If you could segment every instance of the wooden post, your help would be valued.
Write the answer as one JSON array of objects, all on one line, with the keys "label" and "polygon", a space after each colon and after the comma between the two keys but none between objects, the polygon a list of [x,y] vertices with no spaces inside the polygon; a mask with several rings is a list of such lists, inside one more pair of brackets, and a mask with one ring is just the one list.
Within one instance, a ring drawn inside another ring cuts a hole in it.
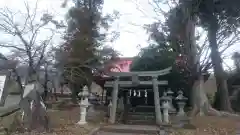
[{"label": "wooden post", "polygon": [[160,107],[160,103],[159,94],[157,80],[157,76],[153,76],[152,78],[153,84],[154,98],[155,110],[156,120],[156,124],[160,125],[162,121],[162,119]]},{"label": "wooden post", "polygon": [[115,122],[116,116],[117,103],[118,97],[118,89],[119,83],[118,85],[119,77],[116,77],[114,83],[112,95],[112,106],[111,111],[112,109],[110,116],[109,122],[112,124],[116,123]]}]

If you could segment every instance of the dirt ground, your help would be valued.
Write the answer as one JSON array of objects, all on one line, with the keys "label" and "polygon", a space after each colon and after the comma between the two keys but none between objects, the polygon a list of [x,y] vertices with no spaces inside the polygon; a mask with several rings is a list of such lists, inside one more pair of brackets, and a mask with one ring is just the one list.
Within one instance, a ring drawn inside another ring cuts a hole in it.
[{"label": "dirt ground", "polygon": [[[88,124],[81,126],[76,124],[79,120],[80,110],[78,105],[74,105],[68,102],[61,102],[59,103],[51,103],[51,106],[49,110],[48,109],[48,113],[50,120],[50,127],[51,131],[47,133],[43,132],[44,131],[40,128],[29,133],[30,132],[23,132],[25,133],[18,132],[14,132],[11,134],[16,135],[85,135],[92,131],[94,129],[102,125],[107,124],[103,122],[105,113],[100,111],[94,111],[97,113],[90,116],[87,118]],[[236,135],[236,130],[238,124],[239,128],[240,130],[240,120],[238,119],[220,117],[208,116],[199,116],[192,119],[191,122],[196,128],[197,129],[174,129],[171,135]],[[10,127],[15,116],[14,114],[11,115],[1,120],[1,124],[0,125],[4,125],[6,127]],[[13,128],[17,130],[17,126]]]},{"label": "dirt ground", "polygon": [[[172,132],[172,135],[236,135],[236,131],[238,127],[240,130],[240,125],[237,124],[240,123],[239,119],[229,118],[210,116],[197,116],[191,120],[191,124],[192,124],[197,128],[194,130],[189,130],[185,129],[175,130],[173,134]],[[236,126],[238,125],[239,127]]]},{"label": "dirt ground", "polygon": [[85,135],[87,134],[102,124],[104,124],[100,122],[103,121],[104,114],[102,111],[102,113],[98,111],[97,115],[91,115],[91,118],[87,118],[88,124],[82,126],[75,124],[79,121],[80,117],[80,110],[78,105],[74,105],[68,102],[68,103],[61,104],[63,103],[53,104],[51,106],[49,110],[48,108],[48,115],[50,119],[50,132],[45,133],[42,127],[36,129],[31,132],[21,132],[21,130],[19,130],[19,124],[18,126],[14,125],[14,128],[13,125],[13,120],[16,115],[14,114],[5,118],[1,122],[4,127],[10,127],[15,129],[12,130],[18,130],[16,131],[12,131],[12,135]]}]

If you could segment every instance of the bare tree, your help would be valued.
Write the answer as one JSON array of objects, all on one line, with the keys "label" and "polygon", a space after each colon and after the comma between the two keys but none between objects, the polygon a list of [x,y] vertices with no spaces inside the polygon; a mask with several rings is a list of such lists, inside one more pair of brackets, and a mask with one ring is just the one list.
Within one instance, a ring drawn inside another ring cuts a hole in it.
[{"label": "bare tree", "polygon": [[36,2],[34,7],[30,9],[30,5],[28,3],[24,3],[25,5],[25,11],[15,11],[8,8],[7,7],[0,9],[0,32],[7,38],[15,40],[15,42],[0,41],[0,47],[9,49],[12,53],[11,54],[12,58],[17,59],[23,64],[28,65],[28,75],[32,74],[38,70],[43,62],[47,52],[52,44],[52,40],[55,35],[56,30],[49,25],[52,24],[57,24],[57,21],[53,20],[53,16],[45,13],[40,17],[37,12],[38,8],[38,2]]}]

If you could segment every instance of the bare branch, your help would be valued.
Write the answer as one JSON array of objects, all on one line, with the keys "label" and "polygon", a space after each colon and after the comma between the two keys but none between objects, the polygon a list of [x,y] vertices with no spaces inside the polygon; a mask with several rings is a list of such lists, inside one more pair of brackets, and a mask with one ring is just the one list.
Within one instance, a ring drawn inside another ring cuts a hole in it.
[{"label": "bare branch", "polygon": [[17,45],[12,45],[0,44],[0,47],[11,48],[21,51],[26,51],[24,49],[16,46]]},{"label": "bare branch", "polygon": [[[47,25],[53,21],[53,16],[52,16],[48,14],[43,14],[43,17],[39,20],[37,20],[37,12],[38,0],[35,4],[35,6],[31,7],[28,3],[24,3],[25,5],[25,12],[23,12],[19,11],[18,13],[14,13],[14,12],[7,8],[1,9],[0,14],[0,31],[4,32],[4,34],[8,36],[12,36],[13,39],[17,39],[19,43],[18,45],[12,45],[8,43],[4,43],[0,44],[0,47],[8,48],[13,52],[12,56],[16,59],[21,60],[22,63],[26,63],[29,67],[29,70],[37,70],[43,63],[49,45],[50,45],[55,33],[54,32],[53,30],[48,30],[53,33],[50,37],[46,37],[46,39],[42,41],[39,41],[38,35],[42,33],[39,33],[44,29],[45,25],[47,28]],[[16,20],[17,17],[21,17],[21,20]]]}]

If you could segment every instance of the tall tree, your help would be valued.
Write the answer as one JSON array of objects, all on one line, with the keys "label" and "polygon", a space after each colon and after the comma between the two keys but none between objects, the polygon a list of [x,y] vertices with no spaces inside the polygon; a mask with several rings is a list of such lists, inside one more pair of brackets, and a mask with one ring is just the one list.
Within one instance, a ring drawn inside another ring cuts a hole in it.
[{"label": "tall tree", "polygon": [[[164,12],[161,8],[160,3],[165,2],[169,4],[168,1],[162,1],[154,0],[149,3],[153,6],[155,13],[156,11],[159,17],[159,14],[162,15],[167,19],[168,29],[170,29],[170,33],[169,37],[171,38],[172,49],[177,52],[183,54],[187,57],[188,64],[184,66],[190,71],[192,76],[190,80],[193,84],[198,82],[199,77],[200,73],[206,71],[214,66],[213,59],[211,62],[212,54],[209,60],[209,43],[206,41],[210,38],[206,38],[203,45],[196,44],[196,40],[199,37],[195,37],[195,27],[200,24],[200,26],[207,26],[202,24],[204,23],[202,22],[209,23],[201,17],[203,16],[202,10],[207,11],[210,9],[203,9],[203,5],[208,5],[205,0],[201,0],[189,1],[182,0],[178,2],[173,1],[174,7],[169,9],[171,9],[169,13]],[[239,40],[238,31],[231,35],[230,29],[225,29],[230,25],[225,25],[230,22],[226,20],[230,19],[225,16],[225,20],[223,18],[219,18],[222,22],[218,30],[220,31],[216,38],[218,44],[219,56],[230,47]],[[157,29],[167,29],[159,19],[158,20],[158,24],[160,24]],[[219,0],[222,5],[219,7],[227,9],[227,5],[222,4],[227,2],[223,0]],[[226,100],[228,100],[228,94],[224,93],[225,97],[222,96],[221,98],[225,98],[225,107],[226,105]],[[233,11],[237,14],[237,8],[233,6],[232,12]],[[230,18],[236,22],[236,18],[234,19],[230,15]],[[218,91],[221,91],[219,87],[218,86]],[[211,8],[214,6],[210,6],[207,8]],[[231,3],[235,3],[232,0]],[[202,56],[203,60],[200,59]],[[223,105],[224,103],[220,103]],[[208,27],[203,27],[206,28]],[[204,29],[207,30],[209,29]]]},{"label": "tall tree", "polygon": [[[199,56],[196,56],[197,52],[201,52],[203,49],[197,50],[198,46],[193,44],[195,40],[194,37],[194,33],[195,26],[193,25],[200,24],[208,32],[208,36],[209,46],[211,50],[210,56],[211,58],[211,63],[207,64],[206,69],[212,66],[213,67],[216,79],[218,91],[216,97],[219,97],[216,103],[220,103],[219,109],[224,110],[231,110],[230,104],[228,98],[228,91],[226,85],[226,80],[223,69],[221,56],[222,52],[226,50],[230,46],[239,39],[238,32],[237,28],[239,23],[238,21],[239,16],[238,5],[238,1],[214,0],[206,1],[208,0],[203,0],[185,1],[183,0],[178,3],[176,8],[174,8],[175,12],[174,18],[181,18],[177,20],[171,22],[180,22],[179,25],[172,25],[174,31],[178,30],[177,33],[178,38],[182,39],[184,43],[184,52],[190,52],[187,54],[192,54],[189,58],[189,65],[198,65],[200,58]],[[223,48],[220,52],[218,48],[223,47],[219,44],[225,44]],[[193,71],[196,70],[200,71],[201,70],[192,68]],[[209,58],[207,61],[210,62]],[[175,29],[177,26],[178,29]]]},{"label": "tall tree", "polygon": [[[93,80],[92,75],[93,68],[95,68],[100,61],[99,59],[99,55],[101,47],[106,40],[107,31],[109,27],[109,23],[113,22],[115,17],[118,17],[117,12],[115,12],[114,16],[107,15],[105,16],[102,15],[102,10],[103,0],[75,0],[75,6],[70,9],[68,13],[67,22],[68,20],[68,26],[67,33],[65,37],[64,52],[67,57],[66,62],[64,66],[64,75],[67,81],[71,84],[73,92],[73,96],[76,96],[79,91],[84,84],[90,86]],[[100,28],[103,32],[100,32]]]},{"label": "tall tree", "polygon": [[205,0],[199,1],[201,0],[197,0],[193,3],[193,7],[197,8],[196,9],[196,13],[198,16],[203,27],[208,31],[208,35],[209,45],[211,49],[211,56],[214,72],[216,79],[217,89],[218,89],[216,97],[217,101],[215,102],[221,104],[216,104],[216,107],[222,110],[231,111],[231,108],[229,98],[228,90],[226,81],[226,77],[225,73],[223,69],[221,55],[219,51],[219,46],[217,40],[218,36],[221,36],[222,32],[224,34],[223,35],[228,37],[232,35],[233,34],[238,34],[238,32],[240,12],[238,9],[240,8],[239,5],[240,2],[236,0],[226,1],[228,0]]}]

